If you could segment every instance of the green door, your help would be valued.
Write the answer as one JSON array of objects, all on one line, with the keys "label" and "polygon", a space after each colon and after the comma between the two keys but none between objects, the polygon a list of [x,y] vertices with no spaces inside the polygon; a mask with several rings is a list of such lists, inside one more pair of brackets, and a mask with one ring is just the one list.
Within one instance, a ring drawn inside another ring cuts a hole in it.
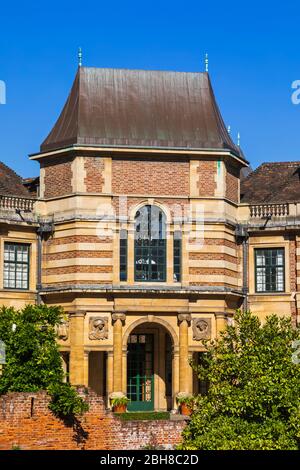
[{"label": "green door", "polygon": [[128,404],[128,411],[152,411],[154,408],[154,385],[153,362],[153,334],[131,334],[128,343],[127,368],[127,395],[130,400]]}]

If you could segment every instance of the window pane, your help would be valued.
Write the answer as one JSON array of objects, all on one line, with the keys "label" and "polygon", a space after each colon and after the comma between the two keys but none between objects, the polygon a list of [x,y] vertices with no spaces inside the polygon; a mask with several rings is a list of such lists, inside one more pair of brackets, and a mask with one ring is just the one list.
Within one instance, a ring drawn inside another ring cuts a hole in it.
[{"label": "window pane", "polygon": [[174,277],[174,281],[179,282],[181,281],[181,232],[175,230],[174,235],[174,248],[173,261]]},{"label": "window pane", "polygon": [[127,231],[122,229],[120,232],[120,281],[126,281],[127,279],[127,251],[128,247],[127,238]]},{"label": "window pane", "polygon": [[161,209],[156,206],[150,206],[148,205],[141,208],[137,213],[135,219],[135,281],[166,281],[166,229],[165,216]]},{"label": "window pane", "polygon": [[20,244],[5,243],[4,250],[4,260],[5,260],[3,273],[4,281],[4,288],[17,289],[29,289],[29,246]]},{"label": "window pane", "polygon": [[255,279],[256,283],[256,292],[283,292],[285,288],[284,283],[284,248],[271,248],[269,249],[255,249],[255,267],[256,275]]}]

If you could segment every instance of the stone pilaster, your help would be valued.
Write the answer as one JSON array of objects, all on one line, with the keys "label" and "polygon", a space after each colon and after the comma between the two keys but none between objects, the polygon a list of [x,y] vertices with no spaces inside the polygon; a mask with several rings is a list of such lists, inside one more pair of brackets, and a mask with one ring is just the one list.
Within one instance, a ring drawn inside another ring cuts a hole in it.
[{"label": "stone pilaster", "polygon": [[113,391],[113,351],[109,350],[108,352],[107,350],[107,355],[106,374],[106,392],[108,401],[107,402],[107,406],[110,407],[110,403],[109,398],[111,394]]},{"label": "stone pilaster", "polygon": [[86,377],[85,368],[84,337],[84,324],[85,312],[81,311],[70,313],[69,319],[70,325],[70,383],[73,385],[85,385]]},{"label": "stone pilaster", "polygon": [[122,332],[123,323],[125,322],[126,317],[125,313],[112,313],[113,329],[113,393],[118,393],[122,392],[123,388],[123,377],[122,372],[123,366],[122,368],[123,363],[122,358],[122,341],[123,337]]},{"label": "stone pilaster", "polygon": [[218,339],[220,336],[220,332],[224,330],[226,326],[227,322],[227,313],[225,312],[215,312],[216,324],[216,335]]},{"label": "stone pilaster", "polygon": [[189,324],[191,320],[191,315],[186,313],[178,313],[179,331],[179,392],[183,392],[190,393],[189,387],[190,379],[190,370],[188,350],[188,330]]},{"label": "stone pilaster", "polygon": [[89,351],[84,351],[84,367],[83,382],[83,386],[84,384],[87,388],[89,384]]}]

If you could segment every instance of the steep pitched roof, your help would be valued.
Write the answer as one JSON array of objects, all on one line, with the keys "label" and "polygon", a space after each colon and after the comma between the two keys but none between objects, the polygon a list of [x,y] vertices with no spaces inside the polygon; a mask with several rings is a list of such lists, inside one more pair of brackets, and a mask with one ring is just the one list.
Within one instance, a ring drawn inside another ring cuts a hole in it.
[{"label": "steep pitched roof", "polygon": [[0,195],[7,195],[25,197],[32,197],[28,190],[24,186],[21,177],[17,175],[14,171],[2,162],[0,162]]},{"label": "steep pitched roof", "polygon": [[279,203],[295,201],[300,201],[300,161],[295,161],[293,162],[285,162],[263,163],[245,179],[241,183],[241,203]]},{"label": "steep pitched roof", "polygon": [[90,68],[80,67],[78,71],[67,101],[55,125],[41,146],[41,152],[74,145],[145,147],[196,149],[228,149],[243,158],[242,152],[233,142],[227,131],[216,102],[209,77],[207,73],[193,73],[162,71],[152,71],[117,69]]}]

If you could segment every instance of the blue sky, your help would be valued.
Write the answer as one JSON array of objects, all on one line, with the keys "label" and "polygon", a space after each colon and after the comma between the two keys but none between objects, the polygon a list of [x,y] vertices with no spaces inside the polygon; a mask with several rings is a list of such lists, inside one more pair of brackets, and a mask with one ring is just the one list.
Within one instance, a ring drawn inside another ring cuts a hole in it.
[{"label": "blue sky", "polygon": [[38,164],[28,161],[28,154],[38,151],[40,144],[51,129],[66,99],[76,72],[78,45],[83,48],[83,62],[86,66],[187,71],[204,71],[204,53],[209,53],[209,69],[216,96],[226,125],[230,124],[235,140],[238,130],[241,134],[241,147],[254,168],[264,161],[277,161],[300,160],[300,107],[291,103],[291,83],[300,78],[299,7],[296,2],[285,1],[280,7],[275,2],[254,0],[250,2],[234,1],[148,1],[58,1],[47,2],[0,2],[0,80],[5,81],[7,89],[7,105],[0,105],[0,159],[24,176],[38,175]]}]

